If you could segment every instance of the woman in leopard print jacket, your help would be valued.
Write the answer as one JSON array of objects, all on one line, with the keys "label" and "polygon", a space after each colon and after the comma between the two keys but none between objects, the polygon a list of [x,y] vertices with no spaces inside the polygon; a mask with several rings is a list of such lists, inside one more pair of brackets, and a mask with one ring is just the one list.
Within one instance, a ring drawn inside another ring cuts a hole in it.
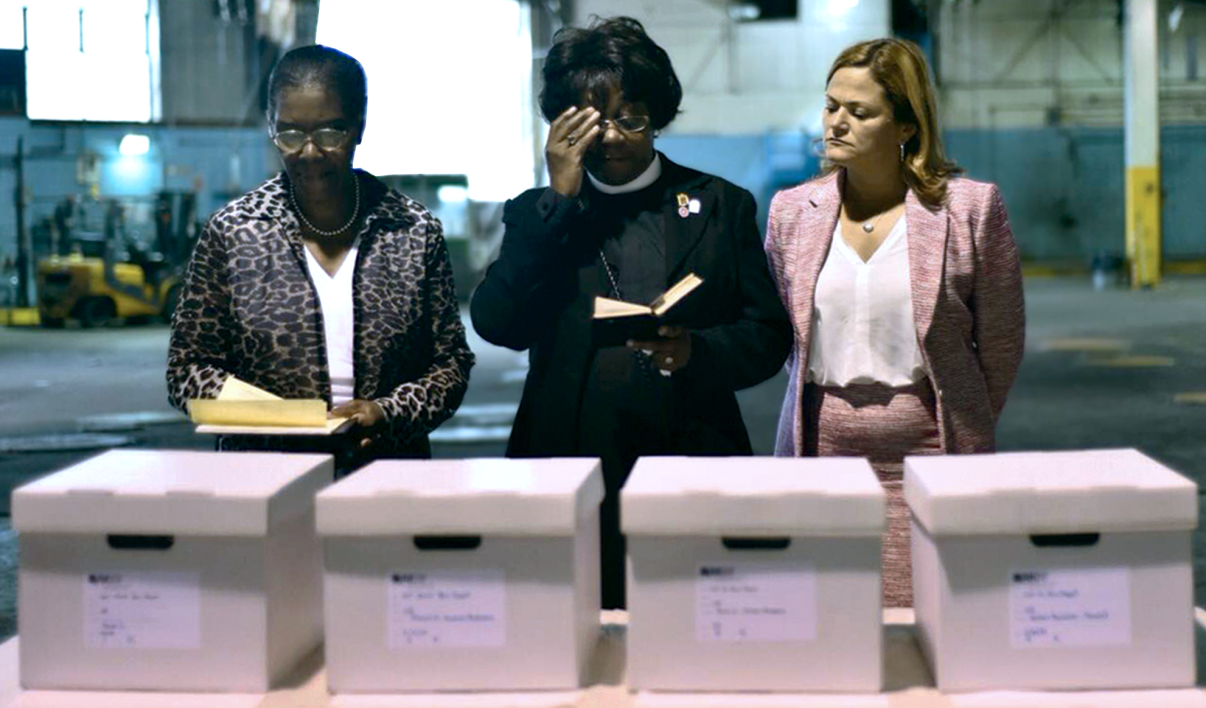
[{"label": "woman in leopard print jacket", "polygon": [[285,398],[323,398],[333,407],[332,414],[350,417],[358,426],[355,434],[328,440],[248,437],[228,438],[219,445],[225,449],[306,449],[335,452],[338,466],[345,472],[372,457],[430,457],[429,432],[451,416],[463,398],[474,359],[467,345],[440,223],[426,208],[350,165],[364,128],[366,97],[364,71],[354,58],[324,46],[294,49],[281,60],[270,79],[269,121],[285,170],[214,215],[204,228],[187,271],[182,296],[173,318],[167,373],[169,400],[184,411],[190,398],[215,398],[230,374]]}]

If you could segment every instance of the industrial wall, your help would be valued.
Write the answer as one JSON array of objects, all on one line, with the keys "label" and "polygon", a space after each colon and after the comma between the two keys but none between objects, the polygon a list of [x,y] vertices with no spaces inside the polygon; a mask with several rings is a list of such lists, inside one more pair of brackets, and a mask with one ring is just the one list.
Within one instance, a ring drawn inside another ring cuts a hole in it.
[{"label": "industrial wall", "polygon": [[174,2],[169,0],[160,3],[163,120],[167,124],[253,122],[259,118],[259,101],[258,90],[262,77],[274,58],[256,36],[253,15],[239,14],[237,6],[224,13],[215,12],[215,3],[199,2]]},{"label": "industrial wall", "polygon": [[631,15],[642,21],[651,37],[669,52],[684,89],[683,112],[666,134],[727,134],[760,135],[766,132],[813,130],[819,126],[827,68],[842,48],[858,40],[887,35],[890,29],[889,0],[807,0],[800,3],[796,20],[737,21],[728,10],[738,4],[703,0],[579,0],[575,4],[575,19],[578,26],[588,24],[592,16]]},{"label": "industrial wall", "polygon": [[[932,18],[936,51],[935,61],[942,90],[943,119],[947,128],[992,130],[1019,127],[1121,127],[1123,123],[1123,28],[1119,0],[945,0]],[[1159,33],[1161,124],[1170,125],[1206,123],[1206,80],[1200,46],[1206,39],[1206,4],[1165,0],[1160,2]]]},{"label": "industrial wall", "polygon": [[[945,131],[949,152],[973,177],[993,181],[1001,187],[1020,252],[1029,261],[1085,266],[1098,254],[1121,258],[1124,252],[1124,162],[1122,128],[1062,127],[1036,127],[989,130],[954,129]],[[1162,216],[1163,251],[1167,260],[1206,259],[1206,207],[1201,196],[1206,193],[1206,177],[1200,165],[1206,151],[1206,125],[1165,126],[1161,131],[1162,186],[1164,197]]]},{"label": "industrial wall", "polygon": [[164,123],[190,125],[259,124],[262,120],[264,85],[281,48],[313,43],[318,13],[318,0],[150,0],[157,3],[161,38],[161,86]]},{"label": "industrial wall", "polygon": [[[1123,251],[1122,35],[1118,0],[946,0],[929,4],[932,49],[949,152],[972,176],[1001,184],[1023,255],[1030,260],[1086,263],[1100,251],[1116,256]],[[101,196],[147,195],[158,189],[197,189],[200,213],[211,211],[278,168],[260,120],[260,87],[276,51],[260,32],[250,3],[160,1],[163,125],[63,124],[0,118],[0,258],[15,251],[14,174],[7,160],[23,135],[28,155],[28,227],[68,193],[88,194],[79,150],[96,166]],[[763,220],[772,193],[810,177],[818,165],[809,142],[819,135],[825,76],[833,57],[849,43],[892,33],[891,0],[801,0],[796,19],[741,21],[728,12],[737,4],[711,0],[578,0],[572,4],[572,24],[587,25],[594,15],[632,14],[669,51],[685,88],[684,112],[657,141],[670,158],[723,176],[753,191]],[[1206,39],[1206,3],[1162,2],[1160,36],[1165,255],[1171,259],[1205,257],[1206,179],[1193,163],[1206,141],[1206,72],[1199,48]],[[141,160],[119,157],[116,145],[127,131],[150,136],[151,152]],[[299,44],[312,39],[318,3],[308,0],[293,4]]]},{"label": "industrial wall", "polygon": [[[1116,0],[946,0],[931,19],[944,123],[951,153],[974,176],[1000,183],[1023,255],[1034,260],[1086,262],[1099,252],[1120,257],[1124,250],[1124,64],[1122,4]],[[1168,1],[1160,3],[1159,24],[1161,155],[1163,200],[1162,231],[1166,259],[1206,258],[1206,202],[1198,196],[1206,192],[1206,177],[1196,164],[1206,146],[1206,83],[1199,48],[1206,37],[1206,4]]]},{"label": "industrial wall", "polygon": [[[154,124],[31,121],[20,117],[0,117],[0,264],[16,255],[15,170],[13,160],[19,139],[23,140],[25,159],[25,228],[32,229],[69,195],[75,195],[84,207],[85,221],[76,228],[100,231],[105,207],[98,200],[116,198],[124,204],[133,237],[146,239],[150,210],[158,190],[171,190],[196,193],[198,215],[203,218],[279,169],[276,153],[268,139],[262,117],[263,86],[283,42],[306,43],[313,41],[317,11],[317,0],[205,0],[150,0],[147,13],[158,21],[160,54],[157,63],[161,97],[161,122]],[[148,136],[151,148],[145,155],[120,155],[119,144],[128,133]],[[34,242],[36,256],[48,245]],[[63,27],[66,35],[77,30],[73,25]]]},{"label": "industrial wall", "polygon": [[[972,177],[1000,184],[1024,259],[1085,265],[1098,253],[1119,257],[1124,251],[1123,58],[1121,3],[1116,0],[948,0],[930,3],[931,52],[939,86],[943,127],[950,154]],[[588,22],[590,14],[633,14],[671,55],[685,87],[684,113],[657,142],[670,157],[735,181],[755,193],[763,225],[768,201],[776,190],[809,177],[818,165],[808,142],[819,134],[825,74],[840,49],[857,40],[891,34],[890,2],[801,1],[799,20],[746,23],[730,20],[723,3],[689,0],[659,2],[584,0],[577,5],[577,23]],[[1200,48],[1206,41],[1206,3],[1162,2],[1160,27],[1163,217],[1164,252],[1168,259],[1206,258],[1206,199],[1206,174],[1194,165],[1206,142],[1206,69]]]},{"label": "industrial wall", "polygon": [[[91,184],[97,184],[96,194],[102,198],[117,198],[135,211],[129,215],[131,223],[149,220],[149,210],[156,192],[162,189],[196,192],[198,212],[203,218],[280,168],[263,127],[174,127],[118,124],[32,123],[21,119],[0,119],[0,154],[7,159],[14,154],[18,136],[24,141],[25,163],[25,226],[30,229],[69,194],[77,195],[88,215],[87,230],[99,230],[104,208],[91,199]],[[12,198],[0,199],[0,256],[16,254],[15,207]],[[129,132],[149,136],[151,148],[145,156],[123,156],[118,152],[121,139]],[[0,194],[13,196],[16,186],[14,169],[0,169]],[[145,207],[147,214],[137,212]]]},{"label": "industrial wall", "polygon": [[[954,129],[943,131],[949,155],[967,170],[967,177],[996,182],[1002,189],[1019,249],[1025,260],[1083,267],[1099,254],[1117,258],[1123,255],[1123,129],[1080,127],[1022,127],[996,130]],[[775,192],[815,174],[819,162],[808,150],[808,137],[800,134],[768,134],[736,136],[670,134],[659,139],[658,145],[669,157],[734,181],[752,191],[758,201],[760,225],[764,228],[768,202]],[[1206,176],[1201,167],[1202,154],[1206,154],[1206,125],[1167,126],[1161,132],[1164,203],[1163,212],[1164,251],[1168,260],[1206,259],[1205,211],[1201,195],[1206,193]]]},{"label": "industrial wall", "polygon": [[629,15],[641,20],[650,36],[669,53],[684,89],[683,112],[658,140],[657,146],[671,158],[693,167],[720,175],[752,191],[757,201],[759,223],[764,225],[770,197],[777,190],[803,181],[814,173],[819,162],[808,141],[819,134],[826,75],[833,60],[842,49],[855,42],[891,34],[890,0],[802,0],[796,19],[740,21],[728,12],[734,4],[709,0],[578,0],[574,5],[574,24],[585,27],[594,16]]}]

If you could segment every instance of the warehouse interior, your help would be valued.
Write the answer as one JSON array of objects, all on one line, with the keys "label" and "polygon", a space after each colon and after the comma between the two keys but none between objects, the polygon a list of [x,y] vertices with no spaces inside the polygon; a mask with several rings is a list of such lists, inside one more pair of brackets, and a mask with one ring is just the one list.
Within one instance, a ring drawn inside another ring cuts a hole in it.
[{"label": "warehouse interior", "polygon": [[[267,76],[283,52],[317,41],[359,58],[368,74],[368,124],[355,164],[429,207],[442,222],[476,365],[460,411],[431,436],[435,458],[502,457],[528,368],[527,355],[487,344],[468,326],[468,299],[500,249],[503,204],[527,188],[549,184],[543,150],[548,128],[538,109],[541,65],[557,30],[614,15],[634,16],[670,55],[683,85],[683,112],[658,138],[657,147],[674,161],[723,177],[754,194],[760,230],[774,193],[813,178],[821,168],[818,146],[828,66],[846,45],[891,35],[920,43],[933,68],[946,151],[973,178],[999,185],[1022,261],[1027,317],[1025,360],[996,432],[1001,451],[1137,448],[1201,484],[1206,478],[1206,127],[1206,2],[1195,0],[222,0],[0,0],[0,640],[17,634],[16,575],[20,544],[10,522],[10,493],[18,486],[110,448],[213,449],[213,442],[168,405],[164,377],[170,314],[194,243],[208,216],[282,170],[265,118]],[[755,454],[771,455],[787,377],[782,374],[739,395]],[[1146,197],[1135,197],[1128,175],[1146,145],[1159,178]],[[1206,606],[1206,534],[1194,534],[1195,605]],[[49,291],[81,288],[63,308],[47,309]],[[1155,58],[1147,73],[1135,76],[1136,54]],[[1156,20],[1139,31],[1132,19],[1141,11]]]}]

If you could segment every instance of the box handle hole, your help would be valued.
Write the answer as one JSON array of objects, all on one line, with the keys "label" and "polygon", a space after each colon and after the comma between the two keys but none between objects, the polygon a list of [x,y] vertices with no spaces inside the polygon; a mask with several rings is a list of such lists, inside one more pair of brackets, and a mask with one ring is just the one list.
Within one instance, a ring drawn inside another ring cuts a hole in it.
[{"label": "box handle hole", "polygon": [[789,547],[791,543],[791,537],[776,537],[772,538],[760,537],[722,537],[722,543],[727,550],[783,550]]},{"label": "box handle hole", "polygon": [[1042,548],[1047,547],[1085,547],[1097,545],[1100,538],[1101,533],[1074,533],[1072,534],[1038,534],[1030,535],[1031,542],[1034,546]]},{"label": "box handle hole", "polygon": [[448,535],[423,535],[414,537],[414,544],[419,550],[428,551],[452,551],[477,549],[481,544],[483,538],[479,535],[452,536]]},{"label": "box handle hole", "polygon": [[134,535],[108,534],[107,541],[109,547],[116,550],[135,550],[162,551],[170,549],[174,544],[174,535]]}]

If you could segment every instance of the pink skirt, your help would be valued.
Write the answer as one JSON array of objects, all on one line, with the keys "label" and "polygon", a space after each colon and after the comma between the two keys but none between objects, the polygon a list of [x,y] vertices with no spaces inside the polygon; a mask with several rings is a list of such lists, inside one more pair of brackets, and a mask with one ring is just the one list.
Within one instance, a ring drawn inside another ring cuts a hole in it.
[{"label": "pink skirt", "polygon": [[883,540],[882,557],[883,579],[883,603],[885,607],[912,607],[909,513],[903,497],[903,458],[907,455],[941,454],[942,448],[936,417],[936,401],[928,379],[909,386],[896,388],[878,384],[825,387],[809,384],[804,387],[803,413],[806,421],[804,447],[806,456],[855,456],[868,458],[887,494],[887,528]]}]

